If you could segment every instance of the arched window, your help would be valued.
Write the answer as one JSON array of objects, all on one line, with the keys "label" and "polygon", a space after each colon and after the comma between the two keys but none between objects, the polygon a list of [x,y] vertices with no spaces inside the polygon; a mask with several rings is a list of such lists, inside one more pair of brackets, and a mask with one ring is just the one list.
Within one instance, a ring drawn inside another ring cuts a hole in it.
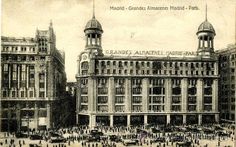
[{"label": "arched window", "polygon": [[88,69],[88,62],[86,61],[84,62],[82,62],[81,65],[81,69]]}]

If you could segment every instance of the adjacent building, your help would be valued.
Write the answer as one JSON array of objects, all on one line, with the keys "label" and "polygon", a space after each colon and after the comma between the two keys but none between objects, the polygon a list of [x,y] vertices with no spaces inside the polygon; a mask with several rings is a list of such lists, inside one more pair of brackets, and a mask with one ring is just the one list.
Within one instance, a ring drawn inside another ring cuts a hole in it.
[{"label": "adjacent building", "polygon": [[78,71],[76,75],[77,83],[77,95],[76,118],[77,124],[93,127],[97,125],[106,125],[111,126],[120,125],[131,126],[129,125],[162,124],[192,124],[213,123],[219,121],[218,100],[218,93],[219,71],[218,58],[214,51],[214,43],[215,31],[212,25],[206,18],[204,22],[200,24],[197,31],[198,45],[196,55],[192,56],[179,57],[163,56],[165,57],[153,56],[131,56],[105,55],[102,48],[102,37],[103,31],[102,26],[93,14],[92,19],[87,22],[84,31],[86,39],[84,51],[78,57]]},{"label": "adjacent building", "polygon": [[36,30],[35,38],[30,38],[22,37],[24,38],[6,37],[2,36],[1,39],[1,114],[0,112],[1,131],[15,131],[33,129],[45,129],[59,126],[62,119],[60,115],[60,111],[61,101],[65,92],[66,81],[65,66],[65,56],[64,52],[60,51],[56,48],[56,37],[53,29],[52,22],[47,30]]},{"label": "adjacent building", "polygon": [[230,122],[235,123],[235,107],[236,101],[235,103],[236,94],[235,92],[236,90],[236,46],[235,44],[233,45],[229,45],[226,49],[218,50],[217,53],[219,56],[220,65],[219,66],[220,72],[220,76],[219,95],[219,109],[221,113],[220,117],[223,122]]},{"label": "adjacent building", "polygon": [[65,120],[65,124],[64,126],[68,127],[75,126],[76,124],[76,99],[77,95],[76,97],[77,91],[76,93],[77,88],[75,87],[77,87],[76,82],[67,82],[66,85],[66,100],[64,100],[63,105],[64,105],[63,110],[63,112],[64,116],[62,116],[66,121]]}]

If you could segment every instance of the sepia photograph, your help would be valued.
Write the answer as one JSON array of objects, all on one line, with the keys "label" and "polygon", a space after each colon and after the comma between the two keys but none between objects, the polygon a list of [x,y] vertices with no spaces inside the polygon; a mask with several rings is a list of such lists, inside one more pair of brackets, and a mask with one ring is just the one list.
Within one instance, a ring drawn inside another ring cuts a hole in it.
[{"label": "sepia photograph", "polygon": [[232,0],[221,1],[215,0],[88,0],[1,0],[1,55],[0,126],[0,147],[7,147],[158,147],[236,147],[235,137],[236,73],[236,2]]}]

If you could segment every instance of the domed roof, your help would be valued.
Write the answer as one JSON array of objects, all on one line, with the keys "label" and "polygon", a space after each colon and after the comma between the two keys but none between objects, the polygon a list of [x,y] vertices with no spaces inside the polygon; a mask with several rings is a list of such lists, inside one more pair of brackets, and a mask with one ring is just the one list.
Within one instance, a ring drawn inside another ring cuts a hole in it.
[{"label": "domed roof", "polygon": [[85,30],[92,29],[96,29],[102,31],[103,31],[102,28],[102,27],[98,20],[94,17],[92,19],[88,21],[85,27]]},{"label": "domed roof", "polygon": [[211,32],[215,34],[215,31],[213,25],[206,20],[202,23],[201,23],[199,27],[198,28],[198,32],[205,32],[203,31]]}]

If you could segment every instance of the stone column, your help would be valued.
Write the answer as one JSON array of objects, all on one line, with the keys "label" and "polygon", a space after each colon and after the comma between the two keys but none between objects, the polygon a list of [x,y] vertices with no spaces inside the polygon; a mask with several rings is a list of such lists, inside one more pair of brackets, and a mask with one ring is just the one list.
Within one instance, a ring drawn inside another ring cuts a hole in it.
[{"label": "stone column", "polygon": [[212,111],[217,113],[218,111],[218,79],[214,79],[213,81],[212,88]]},{"label": "stone column", "polygon": [[76,124],[80,123],[79,122],[79,116],[78,116],[80,111],[81,101],[81,79],[79,78],[77,78],[77,84],[76,97],[77,95],[76,100]]},{"label": "stone column", "polygon": [[[203,40],[203,47],[205,50],[205,40],[203,38],[202,42]],[[203,37],[204,37],[204,36],[203,35]]]},{"label": "stone column", "polygon": [[127,126],[130,126],[130,116],[131,118],[130,114],[128,115],[127,116]]},{"label": "stone column", "polygon": [[144,125],[147,125],[148,123],[148,115],[144,115]]},{"label": "stone column", "polygon": [[[219,65],[218,60],[216,63],[215,61],[214,68],[214,75],[218,75],[219,71]],[[236,72],[235,71],[235,73],[236,73]]]},{"label": "stone column", "polygon": [[200,48],[201,41],[200,43],[200,38],[197,39],[199,39],[198,44],[198,48]]},{"label": "stone column", "polygon": [[[21,69],[20,71],[20,66],[18,64],[17,69],[17,82],[18,90],[20,87],[20,75]],[[20,91],[18,91],[19,95],[20,98],[21,96]]]},{"label": "stone column", "polygon": [[[21,110],[20,103],[18,102],[16,106],[17,108],[16,112],[17,126],[17,131],[20,131],[21,129],[21,112],[20,114]],[[1,127],[1,126],[0,125],[0,127]]]},{"label": "stone column", "polygon": [[90,115],[89,118],[90,116],[89,121],[89,126],[90,128],[94,128],[96,125],[96,116],[94,115]]},{"label": "stone column", "polygon": [[218,123],[219,123],[219,114],[215,114],[215,122]]},{"label": "stone column", "polygon": [[90,36],[86,35],[86,46],[88,46],[88,41],[89,37]]},{"label": "stone column", "polygon": [[95,34],[95,45],[97,45],[97,34]]},{"label": "stone column", "polygon": [[183,78],[181,81],[181,86],[182,100],[181,99],[182,105],[182,111],[184,114],[187,110],[187,105],[188,91],[188,79],[187,78]]},{"label": "stone column", "polygon": [[[9,89],[11,89],[11,73],[12,75],[11,69],[12,65],[9,64],[8,79],[9,81]],[[11,94],[10,93],[10,95],[11,95]]]},{"label": "stone column", "polygon": [[108,101],[109,112],[112,113],[114,112],[114,108],[115,102],[114,104],[115,98],[115,88],[114,81],[114,77],[110,77],[108,80],[108,86],[109,84],[108,89],[108,94],[109,92],[108,96],[109,94]]},{"label": "stone column", "polygon": [[92,45],[92,34],[89,34],[90,41],[90,45]]},{"label": "stone column", "polygon": [[44,77],[44,96],[46,99],[47,95],[47,65],[45,65],[44,74],[45,72]]},{"label": "stone column", "polygon": [[186,114],[183,114],[183,124],[186,124]]},{"label": "stone column", "polygon": [[212,48],[214,48],[214,37],[212,40]]},{"label": "stone column", "polygon": [[39,116],[38,115],[39,111],[36,101],[35,104],[35,108],[34,115],[35,127],[36,131],[38,129],[39,121]]},{"label": "stone column", "polygon": [[166,112],[170,113],[171,111],[171,103],[172,99],[171,101],[172,97],[172,89],[171,82],[171,78],[166,78],[165,81],[165,112]]},{"label": "stone column", "polygon": [[102,44],[102,37],[100,37],[99,41],[100,47]]},{"label": "stone column", "polygon": [[48,100],[47,107],[47,128],[51,128],[51,121],[50,123],[51,119],[51,105],[49,101]]},{"label": "stone column", "polygon": [[[34,87],[35,91],[35,95],[36,93],[35,97],[39,97],[39,70],[40,68],[38,64],[36,64],[35,67],[34,75],[35,79],[35,89]],[[53,97],[53,93],[50,98],[52,99]],[[53,80],[52,78],[51,83]],[[49,87],[52,88],[54,87]],[[52,90],[51,91],[52,93]]]},{"label": "stone column", "polygon": [[110,127],[113,127],[113,115],[110,115]]},{"label": "stone column", "polygon": [[132,89],[131,78],[126,78],[125,81],[125,86],[126,84],[125,89],[125,99],[126,107],[125,105],[126,109],[126,112],[131,112],[131,108],[132,102],[131,103],[132,99],[132,94],[131,93]]},{"label": "stone column", "polygon": [[148,107],[149,103],[148,105],[149,100],[148,102],[149,98],[149,85],[148,87],[149,83],[149,79],[147,78],[143,78],[142,81],[142,102],[143,112],[148,112]]},{"label": "stone column", "polygon": [[[27,90],[28,90],[29,87],[29,65],[26,65],[26,88],[27,88]],[[29,94],[28,94],[29,97]],[[28,91],[27,91],[28,92]]]},{"label": "stone column", "polygon": [[96,80],[95,82],[94,78],[90,77],[88,77],[88,105],[89,103],[88,107],[88,111],[91,112],[97,111],[96,110],[96,94],[95,96],[96,86],[95,88]]},{"label": "stone column", "polygon": [[169,124],[170,122],[170,114],[167,114],[167,119],[166,123]]},{"label": "stone column", "polygon": [[198,117],[198,125],[201,125],[202,123],[202,114],[199,114]]},{"label": "stone column", "polygon": [[203,89],[204,91],[203,87],[204,89],[203,84],[203,79],[198,79],[197,82],[197,112],[203,112]]},{"label": "stone column", "polygon": [[8,132],[10,132],[10,121],[12,116],[10,107],[10,103],[8,103],[7,116],[8,129],[7,127]]},{"label": "stone column", "polygon": [[210,48],[210,46],[209,35],[207,38],[207,47]]}]

